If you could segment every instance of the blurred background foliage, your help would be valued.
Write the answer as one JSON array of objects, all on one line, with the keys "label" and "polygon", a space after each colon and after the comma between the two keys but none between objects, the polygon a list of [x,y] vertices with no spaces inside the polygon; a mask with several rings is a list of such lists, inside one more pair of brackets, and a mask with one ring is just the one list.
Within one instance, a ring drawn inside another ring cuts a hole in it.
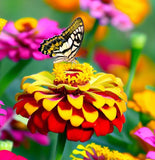
[{"label": "blurred background foliage", "polygon": [[[33,17],[39,20],[40,18],[47,17],[54,20],[59,22],[59,27],[64,28],[66,27],[71,23],[74,13],[65,13],[54,9],[49,6],[41,0],[0,0],[0,16],[10,21],[15,21],[23,17]],[[22,77],[28,75],[36,73],[45,70],[51,71],[53,64],[50,58],[42,61],[37,61],[32,59],[28,66],[25,67],[16,79],[12,82],[3,95],[0,99],[8,105],[6,106],[12,106],[16,103],[14,97],[16,93],[20,91],[20,84]],[[147,41],[143,51],[143,53],[147,55],[155,62],[155,21],[155,0],[150,0],[151,6],[151,13],[142,23],[135,27],[134,31],[145,33],[147,36]],[[19,155],[22,151],[22,155],[29,159],[34,160],[46,160],[53,156],[51,150],[55,147],[57,135],[53,133],[50,133],[51,141],[50,147],[43,147],[38,144],[34,142],[30,142],[31,146],[28,142],[27,146],[28,150],[25,150],[25,145],[19,148],[15,148],[13,151]],[[112,26],[108,26],[108,33],[104,39],[97,45],[102,46],[111,51],[123,51],[129,49],[129,42],[128,38],[130,34],[119,31]],[[0,62],[0,78],[4,76],[16,63],[6,58]],[[76,147],[79,142],[69,142],[65,145],[67,145],[66,150],[70,151]],[[70,159],[64,157],[69,157],[70,152],[66,151],[63,159]],[[135,123],[138,123],[138,116],[136,121],[135,119]],[[116,148],[123,151],[123,148]],[[101,142],[99,138],[98,140],[99,144]],[[120,140],[122,135],[120,133]],[[130,109],[129,112],[133,112]],[[126,130],[125,126],[123,130]],[[93,139],[89,140],[93,142]],[[126,138],[126,143],[128,140]],[[126,123],[126,127],[128,126]],[[125,140],[125,136],[123,140]],[[72,143],[72,145],[69,144]],[[53,152],[54,155],[54,149]]]}]

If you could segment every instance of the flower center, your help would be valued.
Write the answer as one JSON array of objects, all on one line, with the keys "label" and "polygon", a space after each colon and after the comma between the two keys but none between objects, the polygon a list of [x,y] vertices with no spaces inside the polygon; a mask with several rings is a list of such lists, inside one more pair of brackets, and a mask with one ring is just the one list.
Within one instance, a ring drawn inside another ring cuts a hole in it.
[{"label": "flower center", "polygon": [[61,62],[63,63],[55,63],[54,65],[53,74],[55,75],[55,79],[54,82],[56,85],[59,84],[68,84],[72,86],[83,85],[89,82],[89,81],[94,74],[93,73],[95,72],[93,68],[89,64],[85,63],[84,64],[74,63],[67,63]]},{"label": "flower center", "polygon": [[20,32],[29,31],[35,28],[36,28],[37,24],[38,23],[36,19],[27,17],[28,18],[22,18],[18,20],[14,23],[16,29]]}]

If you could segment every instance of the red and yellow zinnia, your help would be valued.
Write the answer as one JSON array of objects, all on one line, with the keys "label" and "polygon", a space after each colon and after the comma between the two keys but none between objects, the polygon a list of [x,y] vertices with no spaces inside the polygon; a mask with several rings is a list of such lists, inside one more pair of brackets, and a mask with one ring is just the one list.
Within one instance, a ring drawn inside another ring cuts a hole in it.
[{"label": "red and yellow zinnia", "polygon": [[[23,89],[23,93],[17,93],[16,98],[17,102],[13,108],[16,109],[16,113],[28,118],[29,118],[28,127],[32,133],[37,131],[43,134],[46,134],[50,131],[58,133],[66,132],[67,138],[69,140],[77,141],[79,140],[82,142],[86,141],[91,138],[92,134],[95,132],[97,136],[103,136],[114,131],[113,130],[115,125],[121,132],[125,119],[123,114],[126,110],[126,103],[127,99],[126,95],[123,90],[123,86],[122,81],[118,78],[111,74],[101,73],[94,74],[94,70],[93,67],[86,63],[81,64],[77,62],[75,63],[55,63],[52,73],[45,71],[32,75],[24,77],[21,84],[21,88]],[[29,83],[24,81],[29,80]]]}]

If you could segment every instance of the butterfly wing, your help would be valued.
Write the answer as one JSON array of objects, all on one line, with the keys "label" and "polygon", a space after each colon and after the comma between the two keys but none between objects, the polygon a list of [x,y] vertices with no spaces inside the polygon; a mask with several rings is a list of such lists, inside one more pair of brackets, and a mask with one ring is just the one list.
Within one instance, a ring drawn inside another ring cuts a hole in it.
[{"label": "butterfly wing", "polygon": [[84,25],[82,20],[79,16],[78,18],[76,18],[70,26],[64,31],[63,32],[61,35],[64,37],[67,42],[69,47],[71,48],[71,52],[69,53],[65,52],[64,55],[67,56],[69,61],[72,61],[70,60],[74,59],[75,56],[81,45],[83,39],[84,33]]},{"label": "butterfly wing", "polygon": [[58,36],[54,36],[54,37],[47,40],[44,40],[39,49],[43,54],[50,55],[50,56],[55,58],[54,63],[60,62],[63,61],[70,62],[74,61],[75,57],[75,56],[81,45],[83,39],[84,31],[84,27],[83,22],[81,18],[76,18],[68,28],[62,32],[62,34]]}]

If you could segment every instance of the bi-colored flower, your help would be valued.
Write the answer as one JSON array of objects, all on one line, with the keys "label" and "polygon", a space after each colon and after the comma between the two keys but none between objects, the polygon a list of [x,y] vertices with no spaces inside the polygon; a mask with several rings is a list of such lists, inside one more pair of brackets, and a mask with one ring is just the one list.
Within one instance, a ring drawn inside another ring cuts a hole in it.
[{"label": "bi-colored flower", "polygon": [[131,154],[127,153],[121,153],[115,150],[111,150],[107,147],[103,147],[100,145],[94,144],[96,143],[90,143],[92,144],[88,144],[86,147],[82,145],[81,144],[77,146],[77,149],[73,150],[72,155],[70,156],[72,159],[73,160],[139,160],[139,158],[133,157]]},{"label": "bi-colored flower", "polygon": [[[23,89],[23,92],[17,94],[16,97],[17,102],[13,108],[16,109],[16,113],[21,115],[29,119],[28,123],[28,127],[33,134],[37,131],[43,134],[47,134],[50,131],[60,133],[66,132],[67,138],[69,140],[77,141],[79,140],[83,142],[91,138],[91,137],[95,131],[97,136],[103,136],[112,132],[115,125],[121,132],[125,118],[123,114],[126,110],[126,103],[127,99],[126,95],[123,90],[123,85],[120,79],[111,74],[101,73],[94,74],[94,69],[89,64],[85,63],[81,64],[77,62],[75,63],[55,63],[54,65],[53,72],[44,71],[37,74],[32,75],[24,77],[21,84],[21,89]],[[24,81],[28,80],[28,82]]]},{"label": "bi-colored flower", "polygon": [[10,140],[14,142],[14,146],[18,146],[19,145],[23,142],[24,142],[26,138],[30,138],[38,143],[42,145],[48,145],[49,143],[49,138],[45,135],[41,135],[43,134],[37,133],[33,134],[31,133],[27,130],[27,126],[22,122],[17,120],[17,118],[15,118],[15,114],[12,108],[8,107],[7,108],[6,110],[0,108],[0,139],[3,140]]},{"label": "bi-colored flower", "polygon": [[0,18],[0,33],[6,24],[7,22],[8,21],[2,18]]},{"label": "bi-colored flower", "polygon": [[[128,80],[130,64],[130,52],[128,51],[122,52],[118,51],[114,52],[109,52],[108,50],[101,48],[100,48],[96,50],[96,51],[94,59],[95,59],[96,63],[98,63],[101,69],[102,69],[108,73],[111,73],[115,75],[116,76],[121,78],[124,84],[126,84],[127,80]],[[132,90],[133,92],[142,91],[144,90],[146,85],[149,85],[154,86],[155,84],[155,74],[154,69],[155,71],[155,65],[151,59],[145,55],[141,55],[141,56],[139,59],[138,64],[136,69],[136,73],[132,84]]]},{"label": "bi-colored flower", "polygon": [[155,95],[155,92],[150,90],[143,90],[145,91],[134,93],[133,96],[133,100],[128,102],[128,107],[135,110],[135,111],[147,114],[153,117],[154,119],[155,117],[155,97],[154,99]]},{"label": "bi-colored flower", "polygon": [[23,18],[18,20],[15,22],[9,21],[6,25],[1,33],[0,38],[0,60],[7,56],[12,60],[16,62],[22,59],[26,60],[27,59],[33,58],[36,60],[42,60],[46,58],[48,57],[44,55],[39,52],[38,49],[40,47],[40,43],[45,39],[52,37],[61,33],[63,31],[58,27],[58,23],[55,21],[51,20],[47,18],[43,18],[38,21],[36,19],[29,17],[25,18]]},{"label": "bi-colored flower", "polygon": [[0,153],[0,160],[27,160],[27,159],[19,155],[18,156],[12,152],[11,152],[7,150],[1,150]]}]

